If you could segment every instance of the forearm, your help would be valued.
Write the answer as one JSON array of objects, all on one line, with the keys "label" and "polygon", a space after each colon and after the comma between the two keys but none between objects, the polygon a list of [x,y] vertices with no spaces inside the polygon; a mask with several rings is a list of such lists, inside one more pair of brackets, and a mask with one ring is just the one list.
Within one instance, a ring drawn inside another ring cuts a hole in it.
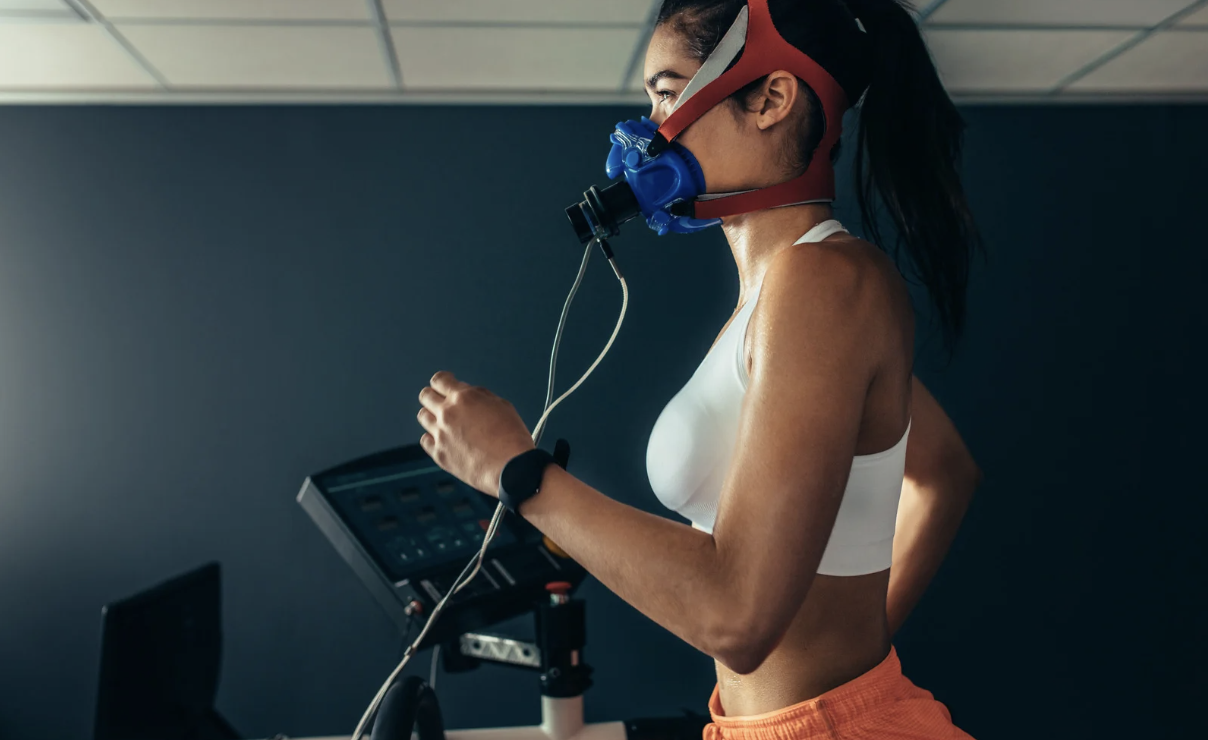
[{"label": "forearm", "polygon": [[519,513],[607,587],[653,621],[708,655],[723,660],[730,626],[724,617],[727,600],[726,579],[711,535],[615,501],[556,466],[547,467],[540,493],[522,505]]},{"label": "forearm", "polygon": [[966,511],[981,475],[974,471],[954,472],[943,480],[924,485],[908,480],[904,482],[898,513],[892,557],[892,567],[887,599],[887,612],[891,634],[896,633],[918,602],[946,556]]}]

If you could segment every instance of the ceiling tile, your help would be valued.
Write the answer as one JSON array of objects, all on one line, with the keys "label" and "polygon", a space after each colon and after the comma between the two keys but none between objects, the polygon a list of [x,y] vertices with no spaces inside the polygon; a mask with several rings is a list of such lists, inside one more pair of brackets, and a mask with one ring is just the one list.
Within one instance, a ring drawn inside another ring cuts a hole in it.
[{"label": "ceiling tile", "polygon": [[1134,31],[1039,31],[951,30],[933,29],[926,32],[927,41],[946,86],[950,91],[969,92],[1032,92],[1050,90],[1061,80],[1134,36]]},{"label": "ceiling tile", "polygon": [[229,26],[117,25],[121,32],[173,86],[201,88],[213,87],[287,89],[380,88],[390,86],[390,81],[375,30],[367,27]]},{"label": "ceiling tile", "polygon": [[99,26],[80,24],[14,24],[0,26],[0,89],[143,89],[156,87],[155,81]]},{"label": "ceiling tile", "polygon": [[1067,88],[1072,91],[1103,92],[1129,91],[1177,92],[1208,91],[1208,31],[1170,31],[1156,33]]},{"label": "ceiling tile", "polygon": [[1179,25],[1186,26],[1208,26],[1208,4],[1206,6],[1184,18],[1180,21]]},{"label": "ceiling tile", "polygon": [[1043,24],[1089,26],[1153,26],[1192,4],[1195,0],[948,0],[927,19],[929,23],[994,24]]},{"label": "ceiling tile", "polygon": [[0,12],[7,11],[59,11],[70,10],[62,0],[0,0]]},{"label": "ceiling tile", "polygon": [[414,89],[509,89],[583,91],[615,91],[620,86],[636,37],[636,31],[620,29],[512,28],[423,28],[397,27],[393,30],[405,88]]},{"label": "ceiling tile", "polygon": [[24,22],[57,21],[83,21],[79,14],[62,0],[0,0],[0,23]]},{"label": "ceiling tile", "polygon": [[654,5],[651,0],[383,0],[386,16],[391,22],[416,21],[493,23],[581,23],[585,24],[618,23],[641,25]]},{"label": "ceiling tile", "polygon": [[92,0],[93,4],[102,15],[111,20],[146,19],[270,20],[370,20],[369,7],[367,0]]}]

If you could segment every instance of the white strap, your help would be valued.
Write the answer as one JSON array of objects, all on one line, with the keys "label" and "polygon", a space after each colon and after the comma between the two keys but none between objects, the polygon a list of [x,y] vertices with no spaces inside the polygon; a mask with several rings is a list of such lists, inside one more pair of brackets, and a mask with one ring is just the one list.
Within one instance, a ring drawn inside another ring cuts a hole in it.
[{"label": "white strap", "polygon": [[747,36],[749,13],[748,7],[744,5],[735,21],[677,99],[673,112],[694,95],[723,74],[745,45]]},{"label": "white strap", "polygon": [[831,219],[818,224],[797,240],[794,244],[812,243],[820,242],[832,235],[836,233],[847,231],[840,222],[834,219]]}]

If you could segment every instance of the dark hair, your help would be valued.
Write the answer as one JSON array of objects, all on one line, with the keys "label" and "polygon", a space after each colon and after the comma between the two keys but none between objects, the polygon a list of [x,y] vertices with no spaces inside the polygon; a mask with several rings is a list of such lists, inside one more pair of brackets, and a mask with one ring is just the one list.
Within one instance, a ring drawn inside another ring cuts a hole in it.
[{"label": "dark hair", "polygon": [[[899,247],[904,250],[929,293],[947,345],[954,346],[964,328],[970,263],[973,253],[981,248],[981,239],[965,197],[958,171],[965,123],[944,88],[907,4],[898,0],[768,0],[775,27],[784,38],[816,61],[838,82],[853,105],[861,99],[856,155],[857,197],[865,230],[871,241],[883,247],[876,206],[880,202],[892,218]],[[690,54],[703,63],[747,3],[743,0],[663,0],[656,24],[669,23],[684,39]],[[824,119],[817,96],[806,86],[809,114],[808,129],[795,159],[803,172],[823,136]],[[734,94],[741,100],[762,83],[759,79]]]}]

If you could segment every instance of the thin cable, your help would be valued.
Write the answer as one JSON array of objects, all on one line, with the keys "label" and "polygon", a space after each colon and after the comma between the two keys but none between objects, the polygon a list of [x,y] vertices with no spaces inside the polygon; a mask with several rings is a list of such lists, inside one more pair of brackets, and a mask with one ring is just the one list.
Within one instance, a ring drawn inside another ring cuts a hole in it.
[{"label": "thin cable", "polygon": [[[454,582],[453,586],[437,604],[416,638],[404,652],[402,659],[380,688],[359,722],[350,740],[362,740],[366,728],[379,707],[384,696],[413,656],[444,609],[450,598],[470,583],[479,571],[487,550],[506,511],[503,504],[499,502],[485,533],[483,542],[476,556],[470,560]],[[610,256],[608,260],[622,287],[622,305],[616,326],[606,345],[596,359],[576,383],[550,405],[548,399],[552,395],[553,377],[557,353],[562,337],[571,302],[579,287],[588,262],[591,249],[601,241],[597,239],[589,243],[577,277],[566,302],[556,331],[554,347],[551,355],[550,376],[547,387],[547,405],[532,434],[534,445],[538,444],[550,412],[578,388],[596,368],[611,348],[620,330],[627,310],[628,300],[627,284],[614,259]]]},{"label": "thin cable", "polygon": [[620,330],[627,310],[628,298],[627,282],[620,272],[614,260],[609,258],[609,262],[618,278],[622,289],[622,305],[618,320],[613,332],[601,353],[578,381],[547,408],[537,424],[534,434],[534,439],[540,435],[551,412],[555,408],[581,385],[600,363],[611,348]]},{"label": "thin cable", "polygon": [[[591,253],[599,240],[593,240],[587,244],[579,271],[565,302],[556,330],[551,356],[547,385],[547,394],[544,406],[546,410],[542,420],[548,415],[555,385],[556,362],[571,304],[578,291],[590,260]],[[505,512],[503,505],[499,503],[484,539],[484,543],[474,561],[473,571],[466,577],[464,570],[455,583],[452,593],[457,593],[472,581],[480,569],[488,545],[493,538]],[[545,427],[539,421],[539,427],[534,430],[533,437],[535,446],[539,444]],[[621,277],[614,261],[609,258],[615,273]],[[590,368],[579,382],[583,382],[591,371]]]},{"label": "thin cable", "polygon": [[[551,354],[546,397],[542,409],[549,407],[554,394],[557,357],[562,338],[562,334],[571,304],[579,288],[588,266],[595,244],[594,240],[589,242],[583,256],[578,274],[564,305],[555,337]],[[539,435],[535,439],[534,444],[539,444]]]},{"label": "thin cable", "polygon": [[[549,409],[554,390],[557,358],[571,304],[578,291],[590,260],[593,248],[598,242],[593,240],[587,244],[579,271],[565,302],[557,327],[553,344],[547,384],[547,394],[543,408]],[[464,570],[455,583],[453,592],[457,593],[469,583],[477,574],[485,555],[487,546],[494,537],[504,513],[504,508],[501,503],[497,508],[484,539],[484,543],[474,561],[473,571],[466,577]],[[535,446],[539,445],[544,427],[535,430],[533,437]],[[616,268],[614,262],[614,273]]]}]

